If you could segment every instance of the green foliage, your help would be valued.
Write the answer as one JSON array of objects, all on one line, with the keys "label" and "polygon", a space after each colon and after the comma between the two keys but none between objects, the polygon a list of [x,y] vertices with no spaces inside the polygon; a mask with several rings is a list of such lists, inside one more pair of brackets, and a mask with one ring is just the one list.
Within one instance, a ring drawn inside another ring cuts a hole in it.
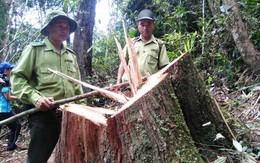
[{"label": "green foliage", "polygon": [[250,38],[253,43],[257,48],[260,51],[260,13],[260,4],[258,0],[247,0],[243,1],[238,1],[238,2],[242,16],[243,21],[246,23],[247,30]]},{"label": "green foliage", "polygon": [[20,3],[28,5],[26,6],[30,8],[35,8],[35,7],[40,9],[45,12],[49,9],[56,8],[62,8],[66,6],[74,4],[78,2],[78,0],[74,1],[64,0],[47,0],[49,1],[43,0],[21,0],[21,2]]},{"label": "green foliage", "polygon": [[[71,10],[73,7],[76,11],[76,6],[78,1],[74,1],[62,0],[55,1],[29,0],[30,1],[19,0],[14,3],[14,12],[11,18],[12,20],[10,25],[11,29],[10,28],[10,33],[5,33],[7,24],[8,16],[8,8],[5,4],[3,0],[1,0],[0,14],[3,19],[1,19],[0,28],[0,34],[1,40],[4,40],[8,34],[9,42],[4,46],[2,41],[0,44],[0,50],[6,50],[8,55],[4,59],[8,61],[13,63],[17,62],[20,56],[22,50],[25,46],[31,42],[35,42],[40,41],[44,38],[39,33],[40,26],[34,26],[35,24],[39,24],[43,23],[43,18],[47,11],[51,9],[62,9],[65,11]],[[34,18],[30,19],[31,21],[24,21],[26,15],[27,17],[30,12],[34,14]],[[16,11],[23,11],[23,13],[19,13]]]},{"label": "green foliage", "polygon": [[108,76],[111,78],[116,78],[117,76],[117,70],[120,63],[118,55],[117,49],[114,38],[116,37],[121,42],[123,35],[121,35],[122,31],[117,31],[109,33],[104,33],[104,31],[95,31],[95,34],[93,46],[93,54],[92,61],[93,69],[96,73],[101,74],[103,74],[100,76]]},{"label": "green foliage", "polygon": [[3,45],[3,41],[5,38],[5,33],[7,24],[8,16],[8,12],[5,11],[8,11],[8,8],[4,0],[0,0],[0,18],[1,16],[0,25],[0,49],[3,49],[1,48],[5,45]]},{"label": "green foliage", "polygon": [[177,57],[181,54],[185,52],[191,52],[195,44],[195,41],[197,37],[197,32],[192,33],[188,33],[184,34],[173,32],[175,33],[167,34],[165,35],[163,39],[167,45],[168,55],[170,59],[171,60],[172,60]]}]

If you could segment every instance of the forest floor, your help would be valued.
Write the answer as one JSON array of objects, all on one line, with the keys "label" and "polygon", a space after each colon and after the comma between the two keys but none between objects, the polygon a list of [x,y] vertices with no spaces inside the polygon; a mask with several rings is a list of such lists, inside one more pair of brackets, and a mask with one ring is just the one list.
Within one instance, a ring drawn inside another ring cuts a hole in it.
[{"label": "forest floor", "polygon": [[[243,76],[241,75],[239,79],[235,84],[244,83],[244,86],[239,86],[239,89],[231,89],[226,86],[226,84],[220,84],[213,86],[209,89],[215,99],[220,107],[225,109],[231,116],[237,118],[246,125],[251,132],[252,135],[251,146],[243,147],[243,150],[259,160],[260,152],[260,91],[260,84],[249,84],[251,83],[255,83],[250,76]],[[18,148],[12,151],[6,151],[7,141],[7,136],[4,131],[8,129],[3,127],[0,133],[0,163],[25,163],[27,155],[27,150],[22,150]],[[28,147],[29,141],[29,132],[27,120],[23,120],[23,126],[22,124],[21,134],[17,142],[17,144]],[[54,161],[55,149],[48,162],[49,163],[53,163]]]}]

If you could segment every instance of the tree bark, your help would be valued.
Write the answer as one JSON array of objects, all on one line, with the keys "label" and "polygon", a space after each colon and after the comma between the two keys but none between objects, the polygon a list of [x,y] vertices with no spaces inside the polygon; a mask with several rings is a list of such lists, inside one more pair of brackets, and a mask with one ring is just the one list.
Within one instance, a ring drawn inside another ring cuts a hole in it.
[{"label": "tree bark", "polygon": [[138,101],[128,109],[114,118],[108,119],[108,127],[97,126],[88,121],[66,112],[64,114],[62,135],[59,144],[59,149],[64,149],[56,154],[56,162],[126,162],[202,162],[197,150],[191,137],[189,131],[183,118],[182,112],[174,93],[173,87],[171,85],[169,80],[167,80]]},{"label": "tree bark", "polygon": [[75,34],[73,45],[73,50],[76,52],[77,56],[77,60],[79,65],[82,78],[82,79],[86,79],[87,77],[92,75],[92,49],[91,51],[92,43],[93,30],[95,23],[95,15],[96,11],[95,11],[97,0],[90,0],[92,1],[86,0],[81,0],[80,4],[79,5],[79,11],[77,15],[78,28]]},{"label": "tree bark", "polygon": [[[184,60],[178,63],[178,70],[179,80],[172,80],[172,84],[174,85],[175,92],[179,102],[180,106],[181,107],[188,127],[191,133],[193,139],[198,147],[204,146],[203,149],[208,147],[217,145],[219,143],[228,147],[232,147],[232,138],[223,120],[211,95],[208,91],[204,82],[198,71],[192,61],[191,57],[189,57]],[[226,139],[225,139],[220,142],[214,142],[215,137],[217,133],[221,133]],[[209,126],[203,127],[203,124],[209,123],[208,122],[212,124]]]},{"label": "tree bark", "polygon": [[[152,162],[204,162],[198,152],[205,154],[206,152],[213,151],[221,147],[229,147],[232,145],[231,136],[215,105],[214,101],[207,90],[195,67],[192,63],[191,56],[178,63],[178,75],[176,75],[176,69],[172,67],[168,68],[169,75],[157,85],[128,108],[119,114],[108,118],[107,127],[102,126],[98,126],[91,122],[68,112],[64,112],[62,126],[62,133],[58,145],[59,149],[56,155],[56,162]],[[213,141],[218,133],[224,135],[227,139],[219,141]],[[203,123],[211,122],[210,126],[203,127]]]},{"label": "tree bark", "polygon": [[221,0],[207,0],[208,4],[213,15],[221,13],[220,12],[220,10]]},{"label": "tree bark", "polygon": [[243,21],[242,20],[236,0],[221,0],[223,1],[217,0],[208,0],[208,3],[210,7],[211,11],[213,15],[216,15],[220,13],[220,6],[222,1],[222,4],[225,8],[227,13],[230,13],[228,21],[228,29],[232,36],[238,50],[243,60],[252,70],[255,69],[260,68],[260,63],[259,65],[260,59],[260,52],[255,48],[248,35],[246,27]]},{"label": "tree bark", "polygon": [[240,52],[242,58],[247,65],[251,67],[251,69],[255,69],[260,68],[260,52],[256,50],[248,35],[246,27],[242,20],[239,10],[236,0],[223,0],[226,7],[226,9],[230,7],[232,7],[232,9],[230,11],[231,13],[228,24],[229,26],[228,30],[229,29],[232,35],[237,47],[239,52]]},{"label": "tree bark", "polygon": [[1,54],[4,46],[5,48],[4,41],[4,40],[6,36],[6,34],[5,34],[8,21],[8,12],[5,12],[9,10],[9,7],[5,1],[6,0],[0,0],[0,15],[2,19],[1,18],[0,29],[0,52]]}]

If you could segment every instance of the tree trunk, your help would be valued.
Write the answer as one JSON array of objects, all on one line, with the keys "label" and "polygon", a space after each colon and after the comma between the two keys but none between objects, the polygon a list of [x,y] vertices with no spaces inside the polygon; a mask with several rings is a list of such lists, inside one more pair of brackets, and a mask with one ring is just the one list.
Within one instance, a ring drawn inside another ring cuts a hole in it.
[{"label": "tree trunk", "polygon": [[[102,126],[98,126],[91,122],[73,114],[68,112],[64,112],[61,137],[58,144],[59,148],[56,154],[56,162],[126,162],[203,162],[202,158],[200,157],[198,147],[203,148],[205,151],[209,149],[214,150],[221,142],[221,147],[231,145],[231,136],[220,115],[216,108],[215,104],[203,83],[189,56],[178,64],[179,79],[175,81],[176,75],[173,66],[168,69],[169,75],[139,99],[122,112],[111,117],[108,117],[107,123],[107,127]],[[221,133],[226,137],[226,141],[214,141],[217,133]],[[203,124],[211,121],[211,126],[202,127]]]},{"label": "tree trunk", "polygon": [[8,13],[6,11],[10,10],[9,9],[8,5],[6,4],[5,0],[0,0],[0,15],[2,19],[1,18],[0,29],[0,40],[1,38],[0,45],[0,52],[1,54],[4,46],[5,48],[4,42],[1,40],[4,40],[6,36],[6,34],[5,34],[8,21]]},{"label": "tree trunk", "polygon": [[228,29],[229,29],[232,35],[238,49],[242,57],[242,58],[247,65],[251,67],[251,69],[255,69],[260,68],[260,52],[256,50],[253,44],[250,40],[248,35],[246,27],[241,18],[236,0],[223,0],[226,7],[226,9],[232,6],[230,18],[228,23],[229,27]]},{"label": "tree trunk", "polygon": [[97,1],[95,0],[90,0],[92,1],[86,0],[81,0],[80,4],[79,5],[79,11],[77,17],[78,27],[79,27],[75,33],[74,41],[73,46],[73,50],[76,52],[77,56],[77,60],[79,65],[82,78],[82,79],[86,79],[87,77],[92,75],[92,49],[91,51],[92,43],[93,30],[95,23],[95,15],[96,11],[95,10]]},{"label": "tree trunk", "polygon": [[169,80],[165,80],[149,93],[137,101],[127,110],[113,118],[108,119],[107,128],[95,125],[89,121],[82,119],[67,112],[64,114],[62,135],[59,143],[60,149],[64,149],[64,151],[59,151],[59,156],[56,155],[56,158],[61,157],[57,162],[140,162],[181,162],[185,161],[192,162],[202,162],[202,161],[195,147],[183,117],[182,111],[174,94],[174,89]]},{"label": "tree trunk", "polygon": [[212,13],[212,15],[219,14],[220,12],[220,10],[221,0],[207,0],[209,6]]},{"label": "tree trunk", "polygon": [[[228,22],[228,27],[229,31],[232,35],[237,48],[244,62],[252,69],[256,69],[260,67],[260,52],[255,48],[248,35],[247,30],[244,23],[243,23],[236,0],[222,0],[222,3],[228,13],[232,13],[229,16]],[[220,9],[221,1],[219,0],[208,0],[208,3],[210,7],[212,14],[215,15],[220,13]]]},{"label": "tree trunk", "polygon": [[[227,127],[224,122],[218,109],[210,93],[208,92],[203,80],[193,63],[191,58],[187,58],[178,64],[178,70],[179,80],[172,80],[172,84],[174,85],[175,92],[184,115],[186,123],[197,146],[213,146],[219,143],[223,144],[227,147],[231,147],[232,143],[232,138],[229,132],[226,127]],[[226,139],[219,142],[212,141],[215,139],[217,133],[221,133]],[[210,121],[211,125],[203,127],[202,126]]]},{"label": "tree trunk", "polygon": [[[4,46],[8,44],[9,43],[10,35],[11,28],[12,22],[13,9],[14,5],[14,1],[12,0],[11,1],[7,1],[6,3],[8,7],[9,5],[8,16],[7,25],[5,33],[5,37],[4,42],[3,41]],[[1,60],[4,61],[5,61],[8,54],[8,49],[7,47],[3,49],[2,52],[2,56]]]}]

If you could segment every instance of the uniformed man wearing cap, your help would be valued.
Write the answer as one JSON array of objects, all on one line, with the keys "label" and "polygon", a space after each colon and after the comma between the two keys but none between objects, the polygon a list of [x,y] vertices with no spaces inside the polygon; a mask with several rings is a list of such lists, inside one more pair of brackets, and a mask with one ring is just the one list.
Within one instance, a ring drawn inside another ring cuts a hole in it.
[{"label": "uniformed man wearing cap", "polygon": [[[165,66],[169,63],[169,59],[168,59],[165,46],[162,41],[159,40],[154,37],[153,32],[155,26],[155,22],[154,17],[152,11],[148,9],[143,9],[138,15],[136,24],[140,34],[140,36],[133,39],[132,38],[137,56],[138,63],[142,76],[146,76],[146,73],[153,74],[157,72],[157,71]],[[126,74],[123,73],[125,72],[122,62],[119,67],[118,72],[117,84],[119,84],[123,81],[127,81]],[[127,51],[127,47],[124,48],[125,57],[127,62],[129,61],[129,57]]]},{"label": "uniformed man wearing cap", "polygon": [[66,15],[64,12],[55,10],[47,14],[45,22],[41,30],[41,34],[47,36],[43,41],[43,42],[31,44],[25,47],[18,63],[11,73],[11,80],[13,92],[25,105],[27,109],[34,107],[38,108],[39,112],[29,115],[28,119],[29,123],[31,140],[29,145],[27,163],[40,163],[47,162],[58,140],[61,128],[61,115],[58,114],[53,103],[54,101],[82,94],[83,92],[82,87],[79,85],[62,78],[47,70],[50,68],[62,72],[76,79],[81,79],[80,73],[75,54],[71,49],[67,48],[63,41],[67,40],[70,34],[76,31],[77,27],[77,23]]}]

